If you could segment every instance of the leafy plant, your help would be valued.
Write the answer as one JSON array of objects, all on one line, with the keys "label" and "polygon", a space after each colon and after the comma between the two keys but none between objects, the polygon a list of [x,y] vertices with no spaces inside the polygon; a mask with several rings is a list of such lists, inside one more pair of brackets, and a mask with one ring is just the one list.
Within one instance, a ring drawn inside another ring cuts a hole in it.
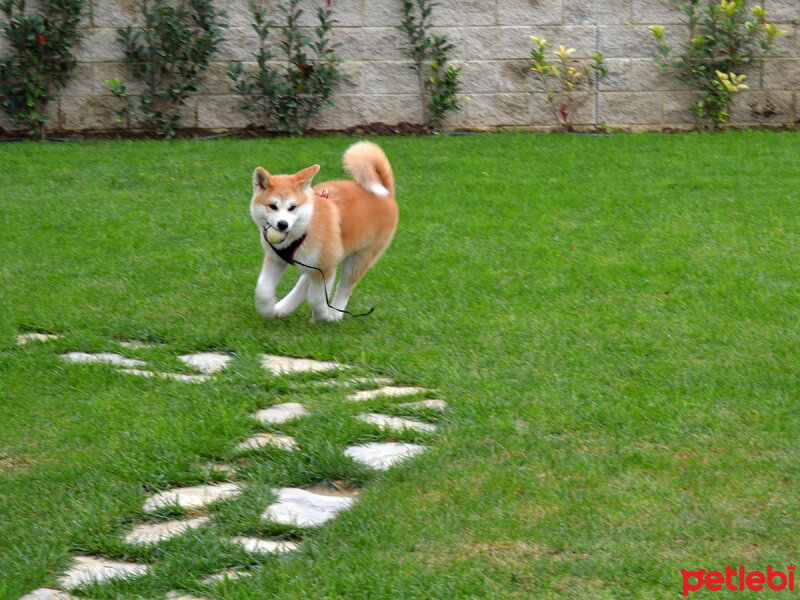
[{"label": "leafy plant", "polygon": [[[330,37],[334,21],[330,0],[317,10],[318,26],[314,28],[313,37],[306,34],[299,26],[299,19],[303,12],[299,7],[300,0],[289,0],[288,4],[280,4],[277,8],[283,15],[285,23],[276,27],[275,20],[267,20],[265,9],[261,5],[250,2],[250,8],[254,19],[253,28],[259,39],[258,52],[254,54],[258,69],[251,75],[244,75],[241,63],[229,65],[228,76],[236,84],[232,91],[242,97],[241,109],[256,115],[263,124],[276,126],[279,130],[298,133],[304,130],[311,119],[324,104],[333,105],[332,96],[339,82],[347,77],[339,69],[341,61],[335,53],[340,44],[331,42]],[[277,28],[281,35],[279,46],[283,55],[285,70],[280,71],[268,63],[278,57],[268,46],[269,34],[273,28]]]},{"label": "leafy plant", "polygon": [[425,125],[434,128],[440,127],[447,113],[460,110],[462,101],[467,98],[459,94],[461,87],[458,77],[461,69],[448,63],[448,52],[454,47],[444,36],[432,35],[430,31],[432,10],[438,3],[427,0],[403,0],[403,21],[398,28],[407,34],[409,45],[402,52],[414,61],[411,66],[418,78],[420,99],[423,110]]},{"label": "leafy plant", "polygon": [[208,68],[210,59],[223,39],[222,30],[225,26],[217,21],[226,14],[214,8],[212,0],[142,0],[135,2],[146,22],[142,29],[136,31],[130,26],[118,29],[118,41],[125,49],[125,58],[132,76],[145,85],[137,104],[128,92],[125,84],[117,78],[107,81],[113,93],[125,103],[119,113],[120,121],[128,114],[132,114],[149,134],[161,137],[173,137],[180,127],[180,110],[190,95],[196,91],[200,77]]},{"label": "leafy plant", "polygon": [[751,67],[762,68],[764,55],[775,47],[771,44],[775,38],[787,32],[766,21],[766,12],[759,4],[746,12],[743,0],[721,0],[717,3],[692,0],[681,6],[687,15],[688,43],[684,44],[676,58],[671,58],[672,48],[664,42],[665,28],[659,24],[649,28],[659,43],[659,55],[654,59],[663,69],[676,69],[683,80],[699,92],[699,99],[692,104],[690,110],[698,119],[710,119],[715,128],[729,119],[727,108],[738,91],[746,88],[744,71]]},{"label": "leafy plant", "polygon": [[37,12],[27,13],[25,0],[5,0],[0,3],[0,9],[5,17],[5,22],[0,24],[9,43],[11,54],[0,59],[0,104],[12,120],[22,125],[32,134],[44,139],[46,135],[46,125],[50,118],[47,113],[48,105],[57,90],[67,83],[76,64],[76,60],[72,52],[73,47],[81,38],[78,27],[86,0],[40,0]]},{"label": "leafy plant", "polygon": [[572,131],[573,127],[569,120],[576,110],[581,98],[577,93],[592,90],[595,84],[594,79],[605,76],[607,72],[602,53],[592,51],[593,62],[589,62],[573,57],[574,49],[566,49],[562,44],[554,54],[555,60],[546,57],[545,48],[551,44],[543,38],[531,36],[537,46],[530,53],[532,61],[532,71],[540,87],[547,95],[548,102],[555,118],[564,131]]}]

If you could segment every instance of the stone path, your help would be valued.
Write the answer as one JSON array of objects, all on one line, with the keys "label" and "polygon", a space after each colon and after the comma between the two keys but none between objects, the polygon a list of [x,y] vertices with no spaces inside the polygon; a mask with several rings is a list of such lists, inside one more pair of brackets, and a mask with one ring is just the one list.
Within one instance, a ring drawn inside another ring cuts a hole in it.
[{"label": "stone path", "polygon": [[[236,481],[236,468],[229,464],[206,464],[207,473],[225,473],[229,481],[163,490],[145,499],[141,509],[161,521],[137,524],[125,536],[123,542],[131,546],[152,545],[203,528],[213,532],[216,503],[235,501],[247,485]],[[306,528],[320,527],[357,502],[360,490],[337,490],[320,486],[305,488],[288,487],[271,490],[276,499],[263,510],[261,518],[264,522],[295,527],[301,532]],[[388,378],[346,377],[349,367],[338,363],[271,355],[261,355],[261,366],[276,377],[301,373],[331,373],[338,377],[329,381],[313,381],[312,385],[342,386],[354,389],[346,398],[354,402],[367,402],[374,399],[393,402],[428,393],[423,387],[397,386]],[[235,357],[226,354],[206,352],[177,356],[183,364],[200,373],[172,373],[145,369],[148,362],[109,352],[93,353],[74,351],[60,355],[64,360],[73,363],[100,363],[130,376],[159,377],[187,383],[205,383],[223,375]],[[81,600],[68,593],[85,584],[146,575],[153,566],[109,559],[98,556],[75,556],[73,566],[58,578],[59,590],[41,588],[31,592],[19,600]],[[385,470],[426,450],[426,446],[395,441],[354,444],[343,449],[343,455],[371,469]],[[437,431],[436,425],[422,420],[374,412],[363,412],[354,417],[390,434],[401,434],[407,431],[431,434]],[[252,414],[254,420],[272,429],[311,414],[308,408],[297,402],[285,402],[261,409]],[[294,552],[301,544],[284,540],[233,535],[224,541],[253,554]],[[240,455],[269,445],[293,453],[297,448],[297,441],[288,435],[271,431],[257,433],[237,444],[234,451]],[[430,415],[430,410],[443,411],[448,405],[440,399],[428,398],[394,404],[406,413],[417,411]],[[251,576],[244,567],[234,567],[201,579],[204,584]],[[60,339],[58,335],[32,332],[18,336],[18,345]],[[166,595],[171,600],[208,600],[175,590]],[[148,343],[132,340],[118,343],[121,347],[133,350],[151,347]],[[191,516],[164,520],[164,516],[176,510]]]}]

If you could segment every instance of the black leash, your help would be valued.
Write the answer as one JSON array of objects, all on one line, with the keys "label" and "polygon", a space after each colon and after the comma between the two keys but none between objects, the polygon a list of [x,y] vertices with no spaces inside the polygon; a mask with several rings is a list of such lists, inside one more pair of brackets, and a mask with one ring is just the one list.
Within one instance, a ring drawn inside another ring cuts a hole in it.
[{"label": "black leash", "polygon": [[306,268],[316,270],[322,275],[323,287],[327,306],[331,309],[341,313],[349,315],[354,318],[368,316],[374,312],[375,307],[370,308],[370,310],[364,313],[360,313],[356,314],[346,310],[337,308],[332,306],[329,299],[324,272],[320,268],[302,263],[294,258],[294,254],[298,248],[306,238],[306,234],[285,248],[281,249],[276,248],[269,240],[267,236],[267,227],[262,227],[262,234],[266,242],[281,259],[291,265],[299,265]]}]

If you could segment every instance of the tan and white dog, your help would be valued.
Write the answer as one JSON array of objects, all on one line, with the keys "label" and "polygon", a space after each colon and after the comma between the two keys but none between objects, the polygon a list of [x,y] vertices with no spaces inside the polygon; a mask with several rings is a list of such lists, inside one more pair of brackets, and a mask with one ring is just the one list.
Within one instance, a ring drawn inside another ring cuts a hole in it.
[{"label": "tan and white dog", "polygon": [[[394,180],[390,163],[379,146],[370,142],[358,142],[349,147],[343,157],[344,166],[354,180],[330,181],[311,187],[311,181],[320,169],[319,165],[310,166],[293,175],[272,175],[259,166],[253,173],[253,195],[250,208],[252,219],[258,227],[265,257],[255,290],[256,309],[264,319],[286,317],[306,298],[312,308],[312,321],[334,321],[342,318],[353,289],[369,268],[375,264],[392,240],[398,220],[398,210],[394,197]],[[295,265],[301,275],[293,289],[280,301],[276,302],[276,289],[289,264]],[[341,263],[339,282],[330,304],[328,295],[332,292],[337,266]]]}]

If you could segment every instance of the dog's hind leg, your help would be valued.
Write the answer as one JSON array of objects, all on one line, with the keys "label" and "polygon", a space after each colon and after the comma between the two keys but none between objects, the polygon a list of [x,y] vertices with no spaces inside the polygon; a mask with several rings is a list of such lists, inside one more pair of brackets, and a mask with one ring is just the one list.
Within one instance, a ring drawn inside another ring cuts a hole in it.
[{"label": "dog's hind leg", "polygon": [[302,302],[306,298],[310,281],[310,275],[303,273],[291,291],[280,301],[275,305],[274,314],[275,318],[281,318],[287,316],[293,312]]},{"label": "dog's hind leg", "polygon": [[255,304],[257,312],[265,319],[271,319],[275,317],[275,307],[276,299],[275,294],[278,284],[288,265],[286,263],[274,261],[267,257],[265,257],[255,290]]},{"label": "dog's hind leg", "polygon": [[339,280],[336,287],[336,291],[330,305],[339,310],[333,311],[332,320],[340,320],[343,316],[343,312],[346,308],[353,290],[360,276],[364,276],[362,270],[358,278],[354,277],[358,274],[359,269],[357,269],[358,255],[350,255],[341,262],[340,275]]}]

